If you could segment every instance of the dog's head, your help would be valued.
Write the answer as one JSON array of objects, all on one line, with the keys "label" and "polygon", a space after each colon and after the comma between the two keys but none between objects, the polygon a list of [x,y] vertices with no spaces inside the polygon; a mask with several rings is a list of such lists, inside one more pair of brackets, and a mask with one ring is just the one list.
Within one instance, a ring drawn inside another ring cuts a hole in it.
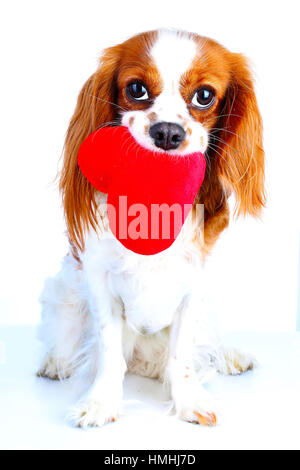
[{"label": "dog's head", "polygon": [[64,163],[60,184],[70,239],[82,249],[84,230],[96,227],[96,213],[95,190],[82,175],[77,164],[77,154],[82,141],[92,132],[104,126],[126,125],[139,144],[152,150],[183,155],[193,152],[206,153],[207,169],[205,179],[196,201],[205,205],[205,241],[207,249],[212,245],[222,230],[227,226],[229,217],[227,199],[231,192],[235,193],[237,214],[257,215],[264,204],[264,155],[262,145],[262,126],[253,86],[252,78],[246,59],[241,55],[230,52],[214,41],[194,34],[162,30],[140,34],[119,45],[106,49],[101,58],[98,70],[87,81],[80,93],[76,109],[71,121],[66,139]]}]

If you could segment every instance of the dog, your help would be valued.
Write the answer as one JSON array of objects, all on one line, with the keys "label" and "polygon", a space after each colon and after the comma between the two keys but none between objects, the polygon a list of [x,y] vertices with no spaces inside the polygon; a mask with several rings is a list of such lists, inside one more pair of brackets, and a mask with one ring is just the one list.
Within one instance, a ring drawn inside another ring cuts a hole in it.
[{"label": "dog", "polygon": [[[213,40],[183,31],[157,30],[139,34],[120,44],[104,50],[97,70],[83,86],[66,137],[60,186],[70,248],[56,277],[47,280],[41,297],[42,313],[40,336],[46,351],[37,375],[54,379],[74,378],[88,386],[70,416],[77,427],[100,426],[116,420],[122,414],[122,390],[125,371],[160,380],[168,384],[175,412],[180,419],[209,426],[217,424],[219,415],[213,400],[202,384],[212,370],[227,374],[239,374],[254,367],[255,361],[250,355],[224,348],[215,336],[205,304],[205,260],[222,232],[228,227],[230,217],[228,199],[233,193],[236,201],[235,214],[258,216],[265,204],[264,177],[264,154],[262,140],[262,123],[255,94],[252,75],[247,60],[243,55],[231,52]],[[95,189],[82,174],[76,161],[80,145],[90,133],[104,126],[126,126],[135,140],[148,150],[185,156],[193,152],[204,152],[206,160],[205,178],[191,211],[175,243],[168,249],[152,256],[139,255],[126,249],[111,235],[105,208],[106,196]],[[197,204],[203,205],[202,218],[195,210]]]}]

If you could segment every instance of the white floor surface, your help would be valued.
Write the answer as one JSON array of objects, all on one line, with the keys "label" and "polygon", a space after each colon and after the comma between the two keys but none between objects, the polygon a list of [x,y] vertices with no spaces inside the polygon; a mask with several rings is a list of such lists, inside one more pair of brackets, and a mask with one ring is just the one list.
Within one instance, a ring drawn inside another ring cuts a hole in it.
[{"label": "white floor surface", "polygon": [[253,353],[260,363],[260,368],[237,377],[217,376],[207,387],[217,400],[222,414],[222,421],[216,428],[207,428],[179,421],[165,412],[167,397],[161,385],[153,380],[127,375],[125,382],[125,413],[121,419],[100,429],[90,429],[86,431],[72,427],[65,418],[68,407],[74,403],[75,395],[69,384],[36,378],[34,374],[38,358],[38,344],[35,338],[35,327],[0,327],[0,449],[103,449],[107,450],[162,449],[300,449],[300,333],[235,333],[226,337],[227,343]]}]

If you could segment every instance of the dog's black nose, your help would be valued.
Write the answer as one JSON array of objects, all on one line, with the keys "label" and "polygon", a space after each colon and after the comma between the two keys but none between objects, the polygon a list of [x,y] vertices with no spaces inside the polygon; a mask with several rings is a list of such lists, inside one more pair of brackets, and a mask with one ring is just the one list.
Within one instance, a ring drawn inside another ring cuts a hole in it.
[{"label": "dog's black nose", "polygon": [[175,149],[178,148],[181,143],[185,138],[186,133],[183,128],[179,125],[175,123],[165,122],[161,122],[155,124],[150,127],[149,132],[150,136],[154,139],[154,142],[156,146],[165,150]]}]

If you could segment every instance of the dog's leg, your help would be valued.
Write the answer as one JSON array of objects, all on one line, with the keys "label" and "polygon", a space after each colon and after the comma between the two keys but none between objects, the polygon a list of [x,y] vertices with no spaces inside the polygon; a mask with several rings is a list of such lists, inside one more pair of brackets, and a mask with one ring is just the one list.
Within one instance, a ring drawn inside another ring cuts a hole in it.
[{"label": "dog's leg", "polygon": [[107,290],[101,289],[99,293],[90,295],[92,299],[90,307],[95,321],[95,334],[98,335],[97,368],[95,372],[95,379],[90,389],[71,411],[68,415],[76,425],[80,427],[95,426],[101,426],[108,422],[115,421],[121,413],[122,404],[123,380],[126,369],[125,361],[122,352],[122,306],[117,302],[112,300]]},{"label": "dog's leg", "polygon": [[63,261],[62,270],[53,278],[47,279],[40,300],[42,308],[42,320],[39,330],[39,338],[43,345],[44,353],[40,366],[37,372],[38,376],[53,379],[64,379],[73,375],[76,370],[77,364],[77,354],[80,348],[81,339],[86,333],[89,327],[89,316],[86,303],[82,300],[79,294],[79,288],[81,280],[81,272],[77,268],[75,261],[71,256],[67,256]]},{"label": "dog's leg", "polygon": [[184,302],[182,306],[177,313],[171,329],[170,344],[170,354],[167,372],[171,387],[171,393],[177,415],[183,420],[211,426],[217,424],[217,416],[215,404],[201,383],[196,373],[193,358],[195,345],[194,341],[197,316],[201,315],[199,303],[193,297]]}]

